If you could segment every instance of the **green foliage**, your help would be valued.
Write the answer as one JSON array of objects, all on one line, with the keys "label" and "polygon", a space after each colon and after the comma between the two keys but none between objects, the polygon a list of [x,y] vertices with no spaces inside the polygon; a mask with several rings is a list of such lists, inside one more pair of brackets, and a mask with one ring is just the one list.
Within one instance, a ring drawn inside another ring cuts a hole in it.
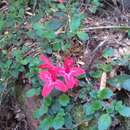
[{"label": "green foliage", "polygon": [[5,25],[5,21],[4,20],[0,20],[0,31],[2,31],[3,30]]},{"label": "green foliage", "polygon": [[123,88],[127,90],[129,90],[129,86],[128,88],[127,83],[128,81],[129,83],[130,75],[123,74],[121,75],[116,76],[111,79],[108,80],[108,83],[112,86],[118,88]]},{"label": "green foliage", "polygon": [[108,99],[112,97],[113,95],[112,89],[111,91],[109,88],[105,88],[101,90],[100,90],[97,95],[98,98],[101,99]]},{"label": "green foliage", "polygon": [[34,118],[37,119],[38,119],[46,113],[48,112],[48,109],[52,102],[52,99],[51,98],[47,98],[46,100],[45,98],[40,107],[41,108],[36,109],[33,115]]},{"label": "green foliage", "polygon": [[37,119],[41,117],[42,115],[43,117],[43,114],[47,113],[48,109],[48,107],[43,105],[41,105],[40,108],[36,109],[36,110],[33,115],[34,118]]},{"label": "green foliage", "polygon": [[101,0],[90,0],[91,6],[89,9],[92,13],[96,13],[96,12],[102,4],[101,5]]},{"label": "green foliage", "polygon": [[108,114],[102,114],[99,119],[98,122],[98,130],[107,130],[110,126],[112,122],[111,116]]},{"label": "green foliage", "polygon": [[52,126],[53,118],[49,117],[46,117],[43,121],[40,122],[39,129],[37,130],[50,130],[48,129]]},{"label": "green foliage", "polygon": [[32,89],[30,89],[26,92],[26,96],[29,97],[31,97],[35,95],[36,91],[33,87]]},{"label": "green foliage", "polygon": [[53,120],[52,124],[53,128],[58,129],[60,129],[64,124],[64,116],[63,118],[64,115],[60,113],[58,114],[57,114],[55,118]]},{"label": "green foliage", "polygon": [[95,71],[91,71],[90,74],[91,77],[96,78],[96,79],[101,77],[102,73],[102,71],[101,70],[97,70]]},{"label": "green foliage", "polygon": [[105,72],[111,72],[112,70],[112,65],[110,64],[99,64],[98,63],[97,68],[100,69]]},{"label": "green foliage", "polygon": [[122,85],[122,88],[126,89],[126,90],[130,91],[130,79],[128,79],[124,81]]},{"label": "green foliage", "polygon": [[63,106],[67,106],[70,100],[68,96],[64,94],[62,94],[59,98],[59,103]]},{"label": "green foliage", "polygon": [[58,114],[54,117],[47,117],[43,120],[41,121],[39,126],[39,130],[49,130],[49,128],[59,129],[60,128],[64,125],[64,113],[60,113]]},{"label": "green foliage", "polygon": [[110,47],[111,48],[108,48],[104,49],[103,54],[102,54],[104,58],[107,58],[112,56],[114,52],[114,49]]},{"label": "green foliage", "polygon": [[76,15],[72,16],[69,26],[70,28],[70,32],[74,32],[79,29],[81,22],[82,16],[80,15],[74,14]]},{"label": "green foliage", "polygon": [[84,41],[89,40],[89,35],[88,34],[84,32],[78,31],[77,33],[77,37],[78,36],[80,40]]},{"label": "green foliage", "polygon": [[118,101],[116,104],[115,109],[118,113],[119,111],[119,114],[125,117],[130,117],[130,107],[123,105],[121,101]]},{"label": "green foliage", "polygon": [[130,38],[130,28],[128,31],[128,38]]},{"label": "green foliage", "polygon": [[90,115],[97,111],[98,110],[102,108],[102,105],[100,101],[99,100],[95,100],[97,101],[94,101],[90,104],[85,104],[84,106],[84,110],[86,115]]}]

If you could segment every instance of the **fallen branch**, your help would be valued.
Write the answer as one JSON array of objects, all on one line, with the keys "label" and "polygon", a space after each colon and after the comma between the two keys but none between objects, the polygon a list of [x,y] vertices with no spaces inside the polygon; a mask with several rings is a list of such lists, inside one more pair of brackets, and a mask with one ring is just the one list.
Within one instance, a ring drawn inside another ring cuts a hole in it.
[{"label": "fallen branch", "polygon": [[121,26],[116,26],[112,25],[114,26],[108,25],[110,26],[102,26],[88,27],[81,30],[84,31],[88,31],[93,30],[106,29],[130,29],[130,26],[120,25]]}]

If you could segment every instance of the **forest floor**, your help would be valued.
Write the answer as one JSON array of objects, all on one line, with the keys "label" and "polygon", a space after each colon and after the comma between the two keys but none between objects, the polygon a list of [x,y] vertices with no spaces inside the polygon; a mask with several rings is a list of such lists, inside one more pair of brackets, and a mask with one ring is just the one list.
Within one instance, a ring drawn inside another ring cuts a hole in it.
[{"label": "forest floor", "polygon": [[[130,24],[130,16],[129,7],[125,6],[122,7],[121,2],[116,5],[110,1],[104,1],[103,6],[96,12],[98,13],[93,14],[88,10],[89,4],[85,8],[81,9],[88,14],[86,19],[84,21],[84,26],[85,24],[84,31],[86,31],[89,35],[89,40],[84,43],[74,37],[71,41],[71,48],[64,52],[55,54],[61,60],[62,56],[69,55],[74,57],[78,65],[80,65],[87,70],[87,74],[88,73],[94,70],[95,66],[93,66],[97,63],[103,63],[101,64],[111,63],[111,61],[118,59],[122,57],[127,54],[130,54],[130,41],[129,36],[130,38],[127,28]],[[34,126],[37,126],[37,121],[34,121],[31,117],[32,112],[36,107],[37,105],[34,106],[33,110],[30,110],[31,111],[29,117],[27,117],[27,111],[22,108],[18,100],[13,97],[7,96],[8,98],[4,101],[0,107],[0,130],[31,130],[31,124],[32,122]],[[127,66],[120,64],[122,65],[114,66],[110,75],[105,75],[107,74],[102,75],[100,79],[95,82],[95,86],[97,86],[101,85],[101,82],[106,85],[106,80],[115,75],[123,73],[124,74],[129,74],[130,76],[130,71]],[[103,51],[107,48],[113,48],[114,52],[112,57],[105,60],[102,56]],[[112,127],[111,126],[111,130],[124,130],[122,122],[118,121],[115,120]],[[7,5],[6,4],[0,5],[0,10],[5,9]],[[30,104],[26,104],[26,109],[30,109]],[[121,94],[122,96],[123,91],[119,92],[119,99]],[[129,100],[130,93],[126,93],[129,95],[127,100]],[[26,39],[27,41],[32,42],[30,39]],[[41,18],[42,21],[45,18]],[[27,25],[27,28],[29,28],[29,25]],[[35,52],[33,53],[37,53],[37,51]],[[27,86],[29,85],[24,85]]]}]

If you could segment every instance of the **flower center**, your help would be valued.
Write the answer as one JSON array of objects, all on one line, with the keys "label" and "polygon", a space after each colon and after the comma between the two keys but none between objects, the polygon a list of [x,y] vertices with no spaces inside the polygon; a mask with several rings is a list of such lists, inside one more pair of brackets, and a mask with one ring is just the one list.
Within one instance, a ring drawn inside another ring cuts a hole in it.
[{"label": "flower center", "polygon": [[51,77],[54,82],[57,78],[56,73],[54,69],[49,69],[50,74],[51,72]]},{"label": "flower center", "polygon": [[70,71],[70,66],[66,65],[65,68],[66,73],[69,73]]}]

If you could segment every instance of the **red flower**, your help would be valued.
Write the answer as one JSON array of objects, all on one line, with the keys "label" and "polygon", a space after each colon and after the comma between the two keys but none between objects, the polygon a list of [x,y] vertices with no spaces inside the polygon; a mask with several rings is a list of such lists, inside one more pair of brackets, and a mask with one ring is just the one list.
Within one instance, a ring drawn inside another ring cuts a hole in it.
[{"label": "red flower", "polygon": [[66,86],[61,80],[57,79],[56,72],[56,70],[50,69],[47,71],[40,72],[39,77],[39,78],[45,82],[44,86],[42,90],[42,96],[46,97],[47,96],[51,93],[51,91],[55,88],[63,92],[66,92],[67,91],[67,87]]},{"label": "red flower", "polygon": [[77,78],[76,80],[76,77],[81,75],[86,73],[85,72],[83,69],[82,69],[78,67],[74,67],[74,60],[71,58],[66,58],[64,61],[64,68],[60,68],[58,71],[59,75],[64,77],[65,82],[67,87],[69,88],[67,89],[75,87],[77,85],[78,85],[79,82]]},{"label": "red flower", "polygon": [[47,57],[43,55],[42,55],[38,58],[43,62],[45,63],[43,64],[42,64],[39,66],[38,67],[42,69],[49,68],[55,68],[55,67]]},{"label": "red flower", "polygon": [[[42,90],[42,97],[43,95],[45,97],[49,95],[51,91],[55,88],[63,92],[65,92],[69,89],[75,87],[79,82],[77,78],[76,80],[76,76],[78,76],[85,73],[86,72],[82,69],[78,67],[74,67],[74,60],[71,58],[66,58],[64,61],[64,68],[61,68],[53,65],[51,62],[46,56],[42,55],[40,56],[40,60],[44,62],[44,64],[40,65],[39,68],[44,69],[48,69],[45,71],[40,72],[39,77],[39,78],[45,82],[44,86]],[[64,78],[65,84],[64,83],[64,82],[57,78],[59,77],[56,76],[62,76]]]}]

